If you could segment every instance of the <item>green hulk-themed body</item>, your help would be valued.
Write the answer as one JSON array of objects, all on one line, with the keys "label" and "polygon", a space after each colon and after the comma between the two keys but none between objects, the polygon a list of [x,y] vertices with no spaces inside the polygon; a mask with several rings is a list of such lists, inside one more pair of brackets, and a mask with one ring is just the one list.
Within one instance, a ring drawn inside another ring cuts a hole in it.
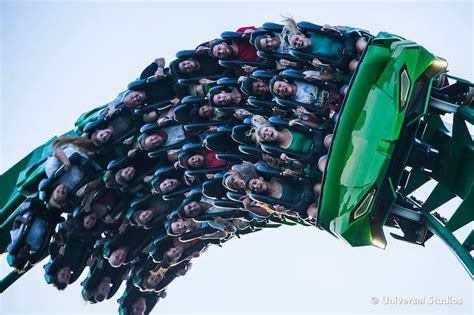
[{"label": "green hulk-themed body", "polygon": [[[411,215],[420,223],[424,221],[429,232],[420,227],[418,238],[414,242],[422,245],[433,233],[441,237],[453,250],[472,276],[474,269],[473,260],[469,253],[473,243],[472,232],[462,244],[454,238],[452,232],[473,221],[474,207],[472,185],[474,175],[473,162],[474,156],[473,145],[465,121],[469,119],[470,107],[461,105],[459,112],[455,114],[453,135],[449,136],[438,114],[428,111],[432,84],[435,79],[446,72],[447,63],[413,42],[382,32],[370,44],[353,79],[337,125],[324,179],[317,225],[353,246],[373,245],[383,248],[387,245],[382,228],[389,218],[390,211],[396,201],[405,197],[430,179],[438,180],[438,185],[423,206],[412,209],[396,207],[394,215],[404,217]],[[434,169],[404,171],[415,138],[422,124],[424,128],[421,140],[437,149],[439,157]],[[446,226],[441,225],[429,212],[456,196],[463,198],[462,203]],[[403,174],[408,174],[409,179],[400,182]]]},{"label": "green hulk-themed body", "polygon": [[[387,33],[380,33],[371,40],[350,83],[334,133],[334,140],[329,152],[327,168],[323,178],[316,226],[328,232],[352,246],[374,245],[381,248],[386,247],[386,240],[382,229],[384,225],[400,228],[405,236],[393,236],[399,239],[422,245],[434,234],[443,239],[461,261],[472,277],[474,270],[474,263],[470,254],[474,241],[472,230],[465,241],[458,241],[453,235],[454,231],[474,220],[474,193],[472,189],[474,174],[474,146],[465,122],[473,123],[472,108],[467,105],[457,105],[431,97],[433,82],[447,72],[447,63],[429,52],[418,44]],[[1,213],[0,245],[3,253],[9,241],[9,232],[18,206],[37,186],[44,173],[44,160],[51,152],[50,145],[54,138],[30,154],[1,176],[2,188],[0,197]],[[448,222],[442,222],[432,211],[456,196],[461,197],[463,201]],[[409,198],[409,194],[432,178],[439,184],[423,204]],[[95,117],[99,111],[94,110],[82,115],[76,123],[76,130],[65,135],[79,134],[86,123]],[[439,115],[447,112],[454,113],[453,133],[448,132]],[[427,147],[438,152],[433,159],[427,152],[428,157],[417,159],[419,151]],[[469,82],[454,77],[463,92],[473,87]],[[2,281],[1,292],[14,281],[13,277]],[[440,94],[449,86],[436,87]],[[425,162],[429,162],[429,167],[420,167]],[[433,102],[435,110],[429,108]]]},{"label": "green hulk-themed body", "polygon": [[[372,244],[384,247],[386,242],[384,238],[377,239],[384,234],[372,233],[370,207],[377,196],[385,174],[388,168],[406,118],[414,84],[430,67],[434,63],[438,62],[436,57],[417,44],[386,34],[376,37],[368,48],[350,88],[336,131],[324,183],[324,192],[318,221],[320,226],[327,228],[353,246],[359,246]],[[432,71],[429,84],[434,77],[445,71],[445,66],[436,72]],[[397,186],[396,181],[391,184]]]}]

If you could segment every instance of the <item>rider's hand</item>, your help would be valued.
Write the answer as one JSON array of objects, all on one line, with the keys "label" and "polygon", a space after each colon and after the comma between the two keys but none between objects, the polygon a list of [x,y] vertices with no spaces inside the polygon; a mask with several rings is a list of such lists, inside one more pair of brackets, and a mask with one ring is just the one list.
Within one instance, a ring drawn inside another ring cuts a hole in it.
[{"label": "rider's hand", "polygon": [[283,212],[285,209],[283,206],[279,205],[274,205],[274,210],[277,212]]},{"label": "rider's hand", "polygon": [[323,64],[322,63],[319,59],[315,58],[314,57],[311,61],[311,65],[313,65],[315,67],[319,67]]},{"label": "rider's hand", "polygon": [[64,168],[66,172],[69,172],[71,170],[72,166],[70,162],[71,161],[66,161],[64,164]]},{"label": "rider's hand", "polygon": [[162,57],[158,57],[160,58],[155,59],[155,63],[159,66],[157,67],[164,67],[165,65],[165,59]]},{"label": "rider's hand", "polygon": [[256,68],[257,70],[257,67],[253,67],[248,65],[244,65],[243,67],[242,65],[242,69],[243,69],[245,73],[249,74],[253,72]]}]

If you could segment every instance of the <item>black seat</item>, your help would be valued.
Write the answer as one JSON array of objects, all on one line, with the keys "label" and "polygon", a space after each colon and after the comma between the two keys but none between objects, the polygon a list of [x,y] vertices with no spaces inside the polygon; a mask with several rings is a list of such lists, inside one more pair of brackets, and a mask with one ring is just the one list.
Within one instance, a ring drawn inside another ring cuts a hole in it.
[{"label": "black seat", "polygon": [[259,161],[260,159],[259,157],[251,155],[243,154],[239,152],[240,153],[220,153],[216,154],[217,159],[225,161],[227,161],[233,164],[243,162],[241,161],[246,161],[251,163],[255,163]]},{"label": "black seat", "polygon": [[213,179],[206,181],[202,184],[202,194],[208,198],[215,200],[216,199],[221,199],[226,198],[227,189],[223,186],[222,182],[223,178],[223,175],[224,174],[220,173],[215,175]]},{"label": "black seat", "polygon": [[217,79],[217,85],[221,86],[232,87],[237,87],[238,85],[238,80],[237,78],[233,78],[226,77],[222,78],[221,77],[218,81]]},{"label": "black seat", "polygon": [[166,234],[162,235],[160,235],[153,239],[151,248],[149,254],[150,257],[152,257],[154,262],[157,263],[161,262],[164,252],[173,245],[172,237]]},{"label": "black seat", "polygon": [[263,59],[262,61],[256,61],[236,60],[219,60],[219,64],[224,67],[239,67],[247,65],[250,66],[265,69],[269,69],[273,68],[273,63],[272,63],[267,60]]},{"label": "black seat", "polygon": [[263,150],[261,146],[259,147],[258,147],[254,145],[239,145],[239,151],[247,155],[253,156],[253,157],[257,158],[261,158],[262,156],[266,151]]},{"label": "black seat", "polygon": [[117,171],[131,164],[131,159],[127,156],[126,156],[110,161],[107,166],[107,170],[116,171]]},{"label": "black seat", "polygon": [[201,105],[206,103],[207,101],[205,97],[199,96],[185,96],[181,101],[182,104],[185,105]]},{"label": "black seat", "polygon": [[[223,125],[227,123],[227,121],[223,120],[225,121],[219,120],[215,120],[217,121],[212,121],[200,123],[197,123],[187,124],[183,126],[184,130],[189,131],[204,131],[208,129],[213,126],[217,127]],[[232,121],[233,119],[228,120],[228,121]]]},{"label": "black seat", "polygon": [[203,178],[207,176],[208,175],[227,171],[230,167],[230,165],[226,166],[225,166],[214,168],[208,168],[193,170],[187,170],[185,171],[185,175],[190,178]]},{"label": "black seat", "polygon": [[211,213],[206,213],[198,217],[192,219],[198,222],[213,221],[215,218],[220,217],[227,220],[230,219],[249,219],[249,212],[247,211],[238,210],[234,209],[227,209],[223,208],[222,211]]},{"label": "black seat", "polygon": [[134,110],[133,117],[136,119],[140,119],[144,116],[142,115],[155,111],[163,111],[170,108],[175,105],[170,101],[174,98],[170,98],[172,99],[168,99],[157,102],[151,103],[153,104],[148,104],[145,106]]},{"label": "black seat", "polygon": [[194,240],[209,234],[210,234],[220,231],[210,226],[207,226],[200,229],[193,231],[181,234],[178,238],[179,240],[184,242]]},{"label": "black seat", "polygon": [[279,73],[279,71],[261,70],[256,70],[252,72],[250,76],[253,77],[261,79],[264,81],[270,81],[273,77]]},{"label": "black seat", "polygon": [[251,129],[252,129],[252,125],[244,124],[239,124],[241,125],[237,125],[232,128],[232,136],[231,134],[232,139],[238,143],[245,144],[255,144],[255,140],[254,142],[250,133]]},{"label": "black seat", "polygon": [[83,132],[90,134],[99,129],[103,128],[115,118],[119,116],[120,115],[132,115],[133,113],[130,109],[124,106],[119,106],[113,113],[109,115],[105,113],[101,115],[94,120],[86,124],[83,129]]},{"label": "black seat", "polygon": [[246,35],[245,33],[233,31],[225,31],[220,34],[220,37],[225,40],[231,41],[241,39],[243,39]]},{"label": "black seat", "polygon": [[237,192],[231,191],[227,191],[226,196],[229,200],[233,201],[240,204],[240,207],[243,208],[242,200],[245,198],[245,195],[242,194]]},{"label": "black seat", "polygon": [[215,132],[217,133],[210,134],[204,139],[203,144],[206,148],[213,151],[224,152],[235,152],[236,150],[236,145],[232,138],[229,134],[222,133],[220,132]]},{"label": "black seat", "polygon": [[300,124],[294,124],[291,126],[289,125],[289,121],[279,116],[273,116],[269,118],[269,122],[274,126],[276,127],[287,128],[310,135],[314,133],[319,131],[324,132],[332,132],[330,127],[322,125],[323,126],[314,127],[310,127],[306,125]]},{"label": "black seat", "polygon": [[186,59],[195,56],[196,52],[194,49],[192,50],[182,50],[177,52],[175,56],[180,59]]},{"label": "black seat", "polygon": [[260,27],[268,31],[276,32],[280,32],[279,33],[283,30],[284,25],[276,23],[270,22],[266,22]]},{"label": "black seat", "polygon": [[309,22],[305,21],[301,21],[297,25],[299,29],[305,32],[308,31],[308,32],[321,33],[330,37],[335,38],[342,38],[344,34],[340,31],[335,29],[328,29],[322,30],[322,26]]},{"label": "black seat", "polygon": [[174,120],[181,124],[184,124],[192,122],[191,121],[190,117],[190,113],[193,108],[194,107],[187,104],[185,105],[180,105],[176,106],[173,110],[173,114]]},{"label": "black seat", "polygon": [[123,294],[117,301],[119,304],[119,313],[124,315],[128,315],[133,314],[132,305],[141,297],[145,298],[146,302],[146,310],[145,315],[151,314],[150,313],[159,300],[160,296],[154,292],[143,292],[137,287],[133,285],[133,277],[130,277],[128,281],[127,280],[127,285]]},{"label": "black seat", "polygon": [[185,139],[185,140],[175,143],[175,144],[160,148],[160,149],[155,150],[148,153],[148,156],[151,158],[160,159],[165,157],[167,151],[175,149],[180,149],[182,146],[190,141],[194,141],[191,139]]},{"label": "black seat", "polygon": [[289,111],[289,107],[278,103],[273,100],[264,100],[254,97],[250,97],[247,99],[247,103],[254,107],[259,108],[266,108],[267,110],[271,110],[275,107],[279,108],[281,110],[285,111]]}]

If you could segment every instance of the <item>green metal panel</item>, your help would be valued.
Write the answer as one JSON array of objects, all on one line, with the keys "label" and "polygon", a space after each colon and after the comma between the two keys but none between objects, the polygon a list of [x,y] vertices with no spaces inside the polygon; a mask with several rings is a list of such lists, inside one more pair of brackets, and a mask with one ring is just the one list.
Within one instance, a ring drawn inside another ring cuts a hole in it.
[{"label": "green metal panel", "polygon": [[[383,39],[376,38],[369,46],[352,83],[337,126],[325,176],[318,223],[320,227],[330,231],[353,246],[369,245],[379,241],[373,239],[371,222],[370,205],[367,205],[367,211],[355,219],[354,210],[361,204],[368,192],[380,185],[386,173],[405,119],[405,105],[410,99],[413,89],[413,84],[430,66],[437,58],[415,43],[383,34]],[[401,94],[400,77],[402,73],[405,77],[405,81],[411,84],[405,94],[407,98],[405,103],[401,103]],[[387,216],[390,209],[386,209]]]},{"label": "green metal panel", "polygon": [[409,179],[406,186],[402,191],[403,191],[404,195],[408,195],[415,191],[415,190],[419,188],[426,183],[431,179],[426,173],[420,170],[416,169],[415,169],[410,172]]},{"label": "green metal panel", "polygon": [[[327,229],[330,223],[339,213],[339,205],[342,201],[344,194],[343,188],[340,184],[340,178],[345,166],[346,156],[351,154],[353,149],[350,145],[351,138],[345,135],[346,131],[355,129],[355,125],[364,105],[372,84],[377,80],[389,59],[388,51],[383,47],[372,45],[368,47],[366,55],[360,66],[353,83],[340,119],[331,150],[330,160],[326,171],[324,191],[318,221],[320,226]],[[344,135],[339,137],[339,132]],[[353,106],[347,106],[347,104],[353,104]]]},{"label": "green metal panel", "polygon": [[3,208],[10,198],[14,195],[15,191],[15,187],[19,173],[25,169],[32,158],[33,152],[32,152],[26,156],[20,161],[13,166],[0,176],[1,187],[0,192],[0,208]]},{"label": "green metal panel", "polygon": [[[470,222],[474,221],[474,190],[471,191],[461,204],[456,210],[447,223],[445,227],[449,230],[453,232],[457,230]],[[471,233],[472,235],[472,230]]]},{"label": "green metal panel", "polygon": [[437,236],[444,241],[463,265],[470,274],[471,278],[473,278],[474,272],[474,260],[470,254],[468,249],[461,244],[457,238],[447,229],[434,217],[430,213],[423,211],[422,214],[423,214],[422,221],[428,228],[433,234]]},{"label": "green metal panel", "polygon": [[84,113],[78,118],[74,124],[75,125],[75,129],[74,129],[77,134],[82,134],[84,128],[88,123],[93,121],[97,119],[100,115],[101,114],[101,110],[107,106],[105,105],[100,107],[99,107]]}]

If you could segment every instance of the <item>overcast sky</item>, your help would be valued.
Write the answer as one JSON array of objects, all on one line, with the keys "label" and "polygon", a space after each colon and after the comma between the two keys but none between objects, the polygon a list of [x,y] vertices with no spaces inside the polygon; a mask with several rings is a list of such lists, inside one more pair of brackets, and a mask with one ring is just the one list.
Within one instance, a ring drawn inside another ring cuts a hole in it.
[{"label": "overcast sky", "polygon": [[[223,31],[236,29],[241,26],[258,25],[268,21],[278,22],[283,14],[291,14],[298,20],[305,20],[320,24],[348,25],[362,27],[374,33],[388,31],[418,42],[436,54],[447,59],[452,74],[473,80],[473,5],[471,1],[421,2],[320,2],[315,0],[306,2],[270,2],[248,1],[237,3],[206,2],[140,3],[122,2],[2,2],[0,6],[1,24],[1,50],[0,173],[52,136],[68,131],[81,113],[111,100],[155,58],[163,55],[170,62],[177,50],[194,48],[197,44],[216,37]],[[154,314],[177,313],[403,313],[472,313],[472,280],[445,245],[433,238],[424,248],[397,241],[389,236],[386,251],[370,247],[352,249],[321,230],[301,227],[283,227],[278,229],[260,232],[230,241],[222,248],[213,248],[196,260],[190,272],[170,285],[167,297],[155,307]],[[42,262],[0,296],[0,314],[37,313],[110,313],[117,311],[116,300],[122,291],[105,303],[87,305],[81,300],[79,281],[61,293],[44,282]],[[462,305],[426,305],[414,306],[372,305],[372,297],[419,298],[423,296],[462,299]],[[9,272],[2,254],[1,275]]]}]

